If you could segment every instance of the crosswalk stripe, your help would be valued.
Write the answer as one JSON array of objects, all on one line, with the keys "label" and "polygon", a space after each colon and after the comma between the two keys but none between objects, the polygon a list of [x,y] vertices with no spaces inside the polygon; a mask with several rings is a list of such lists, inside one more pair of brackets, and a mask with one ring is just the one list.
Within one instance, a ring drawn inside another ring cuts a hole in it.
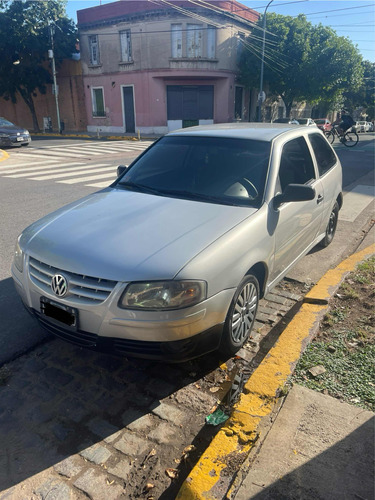
[{"label": "crosswalk stripe", "polygon": [[[61,155],[66,156],[70,156],[75,155],[73,156],[83,157],[87,156],[87,153],[82,153],[84,152],[78,153],[72,152],[72,155],[69,154],[69,152],[68,148],[63,148],[65,149],[60,151],[62,152],[47,150],[37,150],[34,154],[34,156],[38,155],[38,156],[42,155],[43,156],[57,156],[61,157]],[[20,153],[19,154],[23,156],[23,155],[24,154]]]},{"label": "crosswalk stripe", "polygon": [[[68,177],[72,177],[84,174],[89,174],[93,172],[102,171],[103,171],[104,164],[103,166],[94,168],[89,167],[77,168],[78,171],[73,172],[71,171],[59,174],[53,173],[55,174],[49,175],[44,175],[36,177],[28,177],[32,180],[47,180],[64,178]],[[108,170],[116,171],[116,167],[107,167]]]},{"label": "crosswalk stripe", "polygon": [[115,171],[111,177],[109,174],[104,174],[96,175],[88,177],[83,177],[76,179],[71,179],[63,181],[57,181],[58,183],[71,184],[82,182],[90,181],[92,180],[108,178],[108,183],[107,185],[115,180],[116,176],[116,172]]},{"label": "crosswalk stripe", "polygon": [[[67,150],[74,152],[80,153],[84,152],[82,150],[86,148],[71,147],[67,147],[61,150],[61,152],[63,153]],[[98,152],[96,153],[91,150],[84,154],[86,155],[89,154],[98,155],[102,153]],[[56,150],[56,151],[60,151],[60,150]]]},{"label": "crosswalk stripe", "polygon": [[73,167],[81,165],[83,166],[86,165],[81,162],[77,163],[70,163],[62,164],[54,162],[55,163],[47,165],[41,166],[32,166],[25,168],[12,169],[7,171],[1,172],[3,174],[12,174],[10,175],[3,175],[6,177],[18,178],[19,177],[25,177],[39,173],[39,171],[43,171],[40,173],[45,173],[42,172],[52,168],[59,169],[62,167]]},{"label": "crosswalk stripe", "polygon": [[[34,166],[28,163],[26,167],[24,160],[22,163],[13,164],[10,169],[9,167],[3,170],[2,170],[0,166],[0,175],[4,173],[16,172],[17,171],[23,170],[26,168],[30,168]],[[42,165],[48,166],[46,165],[50,164],[49,165],[56,163],[56,159],[52,160],[47,160],[35,163],[39,166]],[[20,167],[22,168],[17,168]],[[35,167],[38,168],[40,167]]]},{"label": "crosswalk stripe", "polygon": [[103,182],[88,184],[85,185],[89,187],[99,188],[103,188],[108,187],[109,184],[107,180],[106,182]]}]

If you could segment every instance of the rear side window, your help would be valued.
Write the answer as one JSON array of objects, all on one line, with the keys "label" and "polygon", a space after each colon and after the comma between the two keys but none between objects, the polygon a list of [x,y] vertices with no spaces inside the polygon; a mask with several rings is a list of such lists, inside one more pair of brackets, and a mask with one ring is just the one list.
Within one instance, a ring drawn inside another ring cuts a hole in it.
[{"label": "rear side window", "polygon": [[337,160],[332,149],[327,142],[326,139],[319,134],[313,134],[308,136],[309,138],[315,155],[320,176],[324,175],[327,171],[335,165]]}]

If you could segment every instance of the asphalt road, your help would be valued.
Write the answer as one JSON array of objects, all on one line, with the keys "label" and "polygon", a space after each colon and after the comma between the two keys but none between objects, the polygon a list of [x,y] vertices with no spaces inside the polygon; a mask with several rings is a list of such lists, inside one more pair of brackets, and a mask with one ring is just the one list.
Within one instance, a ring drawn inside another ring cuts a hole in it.
[{"label": "asphalt road", "polygon": [[[0,365],[35,345],[44,335],[36,323],[25,312],[15,291],[10,276],[10,268],[16,239],[18,235],[26,226],[48,213],[66,204],[91,193],[108,184],[115,178],[115,167],[120,164],[128,164],[149,145],[150,141],[117,141],[113,142],[105,141],[57,138],[59,139],[35,140],[28,148],[8,149],[9,158],[0,163],[0,199],[1,213],[0,252],[0,314],[2,326],[0,330]],[[355,249],[368,227],[372,208],[371,204],[365,207],[354,198],[348,195],[346,207],[346,220],[340,220],[336,238],[331,246],[319,252],[312,252],[301,261],[293,270],[289,277],[307,283],[315,282],[327,269],[335,264],[350,251]],[[342,144],[334,145],[343,165],[344,191],[349,193],[358,186],[365,186],[365,195],[360,191],[359,196],[370,195],[369,189],[373,192],[374,181],[373,177],[375,134],[361,134],[359,144],[353,149],[345,148]],[[84,178],[82,167],[86,169]],[[56,176],[56,167],[59,172]]]}]

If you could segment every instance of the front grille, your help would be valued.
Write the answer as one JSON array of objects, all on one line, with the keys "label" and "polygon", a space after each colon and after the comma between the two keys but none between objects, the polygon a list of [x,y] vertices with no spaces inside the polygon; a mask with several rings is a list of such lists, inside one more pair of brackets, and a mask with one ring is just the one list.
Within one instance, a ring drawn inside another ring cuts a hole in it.
[{"label": "front grille", "polygon": [[51,282],[53,275],[62,273],[68,280],[69,284],[68,293],[64,298],[76,304],[98,304],[104,302],[109,296],[117,283],[116,281],[109,280],[88,276],[78,274],[59,269],[55,267],[46,264],[31,257],[29,259],[29,276],[31,281],[40,289],[46,293],[53,294],[51,287]]}]

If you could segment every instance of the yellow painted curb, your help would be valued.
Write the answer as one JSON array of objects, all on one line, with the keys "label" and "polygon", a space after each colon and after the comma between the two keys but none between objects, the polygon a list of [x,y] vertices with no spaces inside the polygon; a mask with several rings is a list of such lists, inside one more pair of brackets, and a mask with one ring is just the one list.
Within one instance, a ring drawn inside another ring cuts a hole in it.
[{"label": "yellow painted curb", "polygon": [[9,154],[4,151],[0,149],[0,161],[1,161],[5,160],[9,158]]},{"label": "yellow painted curb", "polygon": [[324,303],[318,303],[304,302],[299,311],[285,329],[274,346],[269,352],[245,385],[239,401],[234,407],[231,416],[219,431],[184,482],[177,496],[177,500],[221,500],[223,491],[218,488],[219,483],[226,479],[228,486],[233,473],[225,472],[231,457],[243,455],[244,460],[259,436],[259,425],[263,417],[270,414],[274,407],[280,391],[284,386],[293,371],[294,367],[309,341],[319,326],[321,320],[328,307],[328,301],[349,271],[353,271],[360,262],[375,253],[375,244],[346,259],[334,269],[327,272],[309,293],[311,299],[324,299]]}]

